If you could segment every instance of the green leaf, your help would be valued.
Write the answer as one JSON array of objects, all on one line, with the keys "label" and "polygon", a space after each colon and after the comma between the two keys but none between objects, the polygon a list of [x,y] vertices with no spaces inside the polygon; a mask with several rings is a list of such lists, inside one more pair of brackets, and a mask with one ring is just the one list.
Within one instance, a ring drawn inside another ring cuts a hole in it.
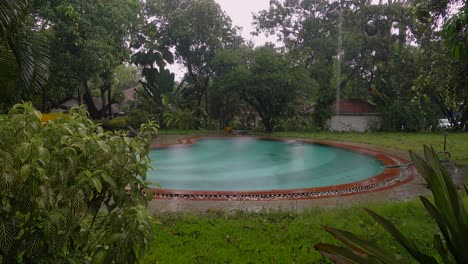
[{"label": "green leaf", "polygon": [[365,208],[365,210],[391,234],[415,259],[421,263],[432,263],[437,264],[437,261],[432,257],[425,254],[418,250],[415,244],[412,240],[407,239],[393,224],[384,218],[369,209]]},{"label": "green leaf", "polygon": [[104,248],[100,248],[96,251],[95,251],[92,257],[92,264],[101,264],[105,263],[107,256],[107,252]]},{"label": "green leaf", "polygon": [[336,263],[347,263],[354,264],[352,263],[361,264],[379,264],[383,263],[378,259],[373,256],[367,255],[359,254],[348,248],[341,247],[329,244],[319,243],[314,245],[314,248],[318,251],[324,256],[330,259]]},{"label": "green leaf", "polygon": [[461,58],[462,45],[463,44],[459,43],[454,47],[454,49],[453,53],[455,58],[458,60]]},{"label": "green leaf", "polygon": [[434,247],[437,251],[444,261],[444,263],[450,263],[450,258],[449,260],[448,252],[443,243],[439,234],[435,234],[437,235],[434,235],[433,242]]},{"label": "green leaf", "polygon": [[29,174],[30,165],[28,164],[26,164],[22,166],[20,170],[20,177],[23,182],[28,178]]},{"label": "green leaf", "polygon": [[101,175],[102,179],[112,187],[115,188],[116,186],[115,180],[111,177],[105,172],[101,173]]},{"label": "green leaf", "polygon": [[23,142],[20,146],[17,151],[17,154],[19,158],[23,163],[29,158],[31,151],[31,144],[28,142]]},{"label": "green leaf", "polygon": [[12,224],[4,221],[0,221],[0,249],[5,253],[9,252],[9,250],[12,244],[15,235],[14,232],[14,228]]},{"label": "green leaf", "polygon": [[50,161],[50,155],[49,151],[45,148],[41,146],[41,147],[38,148],[38,153],[39,159],[43,160],[46,164],[47,163]]},{"label": "green leaf", "polygon": [[169,99],[167,94],[163,94],[165,95],[162,95],[162,102],[164,106],[167,106],[169,102]]},{"label": "green leaf", "polygon": [[99,146],[104,152],[108,153],[110,152],[110,148],[109,147],[104,141],[98,140],[97,142]]},{"label": "green leaf", "polygon": [[92,177],[91,179],[94,186],[98,193],[99,191],[99,194],[102,190],[102,185],[100,180],[98,180],[100,179],[96,177]]},{"label": "green leaf", "polygon": [[376,244],[366,240],[361,239],[354,234],[343,230],[336,229],[329,227],[322,227],[340,241],[348,246],[354,251],[359,254],[375,256],[378,259],[384,263],[397,263],[401,261],[401,257],[399,257],[395,254],[390,253],[383,249],[378,247]]},{"label": "green leaf", "polygon": [[446,240],[447,245],[449,249],[451,252],[455,252],[456,250],[452,240],[452,236],[450,235],[448,227],[448,223],[445,218],[437,208],[426,198],[422,196],[420,196],[420,200],[421,200],[426,209],[434,220],[435,220],[441,232]]}]

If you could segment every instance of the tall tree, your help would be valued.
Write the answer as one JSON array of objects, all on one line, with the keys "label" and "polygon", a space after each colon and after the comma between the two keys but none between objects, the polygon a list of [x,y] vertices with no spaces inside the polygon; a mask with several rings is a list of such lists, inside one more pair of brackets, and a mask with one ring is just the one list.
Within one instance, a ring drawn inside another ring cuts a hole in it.
[{"label": "tall tree", "polygon": [[98,110],[92,99],[91,90],[89,83],[92,79],[99,79],[101,95],[111,91],[114,68],[129,59],[130,51],[128,43],[132,31],[137,28],[140,21],[140,15],[141,6],[138,0],[121,1],[117,0],[84,0],[80,1],[70,0],[50,1],[47,6],[41,9],[40,14],[44,22],[51,30],[51,40],[53,67],[51,71],[53,77],[50,83],[51,90],[61,90],[66,91],[71,88],[71,94],[78,94],[78,98],[83,98],[90,114],[94,118],[101,117],[112,102],[102,103],[103,108]]},{"label": "tall tree", "polygon": [[286,48],[293,56],[307,64],[311,76],[319,86],[319,92],[315,100],[314,122],[317,127],[325,128],[327,120],[333,111],[332,106],[336,97],[350,96],[373,101],[378,104],[385,102],[390,108],[392,100],[402,100],[406,104],[411,104],[411,87],[414,76],[405,78],[405,82],[398,82],[399,72],[390,70],[390,63],[402,63],[411,64],[414,59],[414,49],[410,45],[414,32],[412,13],[407,1],[388,1],[384,4],[374,4],[370,1],[328,1],[297,0],[293,1],[271,1],[269,9],[262,11],[254,16],[258,32],[265,31],[269,33],[278,35],[279,39],[283,40]]},{"label": "tall tree", "polygon": [[425,95],[435,102],[439,105],[440,110],[450,121],[455,126],[464,127],[468,122],[468,37],[467,31],[468,25],[468,7],[466,1],[450,0],[435,1],[435,0],[418,1],[415,9],[420,27],[419,37],[420,41],[421,51],[420,75],[416,87],[418,92]]},{"label": "tall tree", "polygon": [[268,46],[264,46],[251,50],[245,50],[235,53],[230,56],[223,56],[224,60],[217,62],[221,69],[218,75],[219,81],[225,84],[227,89],[231,89],[237,91],[241,98],[257,111],[261,118],[266,131],[270,132],[274,130],[277,120],[285,114],[294,106],[297,101],[300,91],[305,90],[309,83],[308,77],[304,69],[296,65],[290,65],[287,60],[272,47]]},{"label": "tall tree", "polygon": [[[160,35],[162,44],[173,48],[176,60],[185,66],[187,73],[184,78],[192,87],[192,91],[195,95],[198,108],[202,107],[203,100],[205,97],[205,105],[207,108],[207,93],[213,74],[210,63],[218,50],[239,44],[242,41],[237,32],[237,28],[232,26],[230,18],[223,12],[218,4],[213,0],[147,0],[146,12],[151,15],[154,28]],[[200,108],[198,114],[200,116],[202,112]]]}]

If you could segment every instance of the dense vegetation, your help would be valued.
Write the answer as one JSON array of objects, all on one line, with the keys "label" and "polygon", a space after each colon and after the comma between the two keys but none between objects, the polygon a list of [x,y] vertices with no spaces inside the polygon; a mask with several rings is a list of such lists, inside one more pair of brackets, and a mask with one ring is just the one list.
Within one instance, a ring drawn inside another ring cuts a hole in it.
[{"label": "dense vegetation", "polygon": [[[455,127],[463,127],[468,118],[466,103],[468,99],[466,89],[468,82],[466,1],[451,0],[378,1],[319,1],[305,0],[271,1],[270,8],[253,15],[258,32],[276,35],[285,46],[277,47],[270,43],[258,48],[242,39],[237,28],[214,0],[181,0],[73,1],[7,0],[1,2],[1,70],[0,81],[2,85],[0,103],[3,112],[20,100],[32,100],[41,111],[64,107],[63,102],[73,98],[86,105],[91,117],[97,119],[114,116],[112,105],[129,99],[134,101],[119,110],[129,113],[136,111],[142,120],[155,119],[161,127],[184,128],[215,128],[229,125],[240,128],[253,128],[255,116],[261,117],[262,127],[268,131],[279,129],[323,130],[334,111],[333,104],[337,98],[360,99],[373,104],[382,118],[377,130],[394,131],[399,130],[418,131],[436,126],[438,118],[447,117]],[[176,61],[184,66],[185,75],[178,83],[166,66]],[[130,99],[124,89],[138,89],[137,95]]]},{"label": "dense vegetation", "polygon": [[[0,263],[101,263],[136,263],[144,253],[151,235],[151,218],[146,209],[147,202],[153,197],[145,195],[149,184],[146,180],[146,171],[149,165],[148,149],[148,138],[137,137],[133,139],[127,137],[122,133],[114,133],[106,132],[87,118],[86,113],[83,109],[72,109],[67,120],[61,119],[43,124],[40,121],[40,113],[33,108],[31,104],[18,104],[5,116],[0,116],[0,220]],[[149,132],[155,127],[145,126],[141,128]]]},{"label": "dense vegetation", "polygon": [[[261,116],[260,128],[268,132],[279,130],[319,131],[327,129],[327,122],[334,112],[333,105],[337,98],[359,99],[373,104],[381,117],[381,123],[373,129],[387,131],[420,131],[436,126],[438,118],[447,117],[456,130],[466,126],[468,118],[468,1],[456,0],[319,1],[313,0],[271,0],[269,9],[254,14],[257,33],[268,33],[277,36],[284,46],[278,47],[271,43],[258,47],[243,40],[237,28],[215,0],[0,0],[0,262],[53,263],[67,262],[120,263],[137,263],[145,251],[150,235],[149,215],[144,208],[150,196],[145,196],[148,143],[142,136],[131,140],[124,132],[106,133],[97,123],[111,129],[126,129],[129,125],[137,127],[150,118],[162,127],[181,129],[214,129],[230,125],[242,129],[252,129]],[[341,216],[359,217],[363,215],[346,210],[322,213],[330,218],[311,217],[313,213],[210,215],[195,221],[193,217],[162,215],[152,246],[160,248],[147,259],[172,262],[189,259],[193,262],[243,261],[247,258],[257,261],[322,261],[310,251],[318,225],[334,219],[333,226],[348,224]],[[418,215],[417,219],[401,220],[402,228],[411,227],[410,234],[426,236],[430,222],[418,206],[400,204],[382,207],[398,216]],[[386,145],[399,148],[408,137],[419,146],[418,135],[373,139],[363,135],[320,134],[320,137],[369,143],[385,140]],[[35,107],[43,112],[63,108],[71,118],[41,124]],[[450,149],[457,164],[467,165],[465,134],[452,136],[462,140]],[[177,61],[187,72],[179,82],[166,67]],[[119,103],[126,116],[114,118],[113,106]],[[395,245],[376,232],[372,237],[391,247]],[[362,220],[359,225],[372,231],[379,228]],[[71,109],[64,103],[72,101],[87,107]],[[179,252],[179,245],[192,246],[195,252]],[[255,243],[259,237],[267,238],[262,248]],[[208,241],[215,241],[220,247],[216,248]],[[142,125],[142,130],[155,128]],[[189,226],[177,227],[187,221]]]}]

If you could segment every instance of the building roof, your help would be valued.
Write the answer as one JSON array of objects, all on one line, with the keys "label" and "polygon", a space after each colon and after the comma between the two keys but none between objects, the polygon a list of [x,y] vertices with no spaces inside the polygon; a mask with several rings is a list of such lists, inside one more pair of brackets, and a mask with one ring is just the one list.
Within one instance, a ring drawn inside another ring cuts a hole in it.
[{"label": "building roof", "polygon": [[132,101],[135,99],[135,95],[136,91],[139,86],[136,86],[125,90],[123,90],[123,94],[124,98],[123,102],[127,102]]},{"label": "building roof", "polygon": [[[375,106],[366,101],[359,99],[343,99],[338,101],[338,114],[365,114],[376,113]],[[334,107],[336,110],[336,104],[335,102]]]}]

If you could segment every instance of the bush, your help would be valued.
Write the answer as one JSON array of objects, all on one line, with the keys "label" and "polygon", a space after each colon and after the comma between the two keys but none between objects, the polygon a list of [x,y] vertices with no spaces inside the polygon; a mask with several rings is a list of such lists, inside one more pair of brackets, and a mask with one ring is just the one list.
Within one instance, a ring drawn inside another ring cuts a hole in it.
[{"label": "bush", "polygon": [[152,119],[153,119],[146,111],[135,109],[129,114],[127,119],[128,125],[133,126],[131,127],[136,128],[140,127],[140,125],[147,122]]},{"label": "bush", "polygon": [[116,117],[110,120],[104,120],[102,123],[103,128],[104,128],[107,130],[115,131],[116,130],[128,129],[129,123],[130,125],[128,118],[123,116],[119,117]]},{"label": "bush", "polygon": [[383,108],[380,112],[380,128],[384,131],[420,131],[425,129],[424,117],[421,112],[419,108],[409,103],[404,103],[396,101],[390,105]]},{"label": "bush", "polygon": [[307,123],[305,119],[301,116],[297,115],[292,115],[292,116],[279,119],[275,128],[276,131],[306,131],[307,129]]},{"label": "bush", "polygon": [[[7,116],[0,116],[0,204],[0,262],[7,263],[136,263],[144,253],[151,234],[150,216],[145,208],[152,195],[145,196],[142,191],[150,192],[146,178],[146,172],[149,166],[149,139],[138,137],[131,139],[120,133],[104,132],[102,128],[88,119],[85,111],[79,108],[72,109],[67,120],[60,119],[43,124],[39,122],[40,114],[28,103],[14,106]],[[141,129],[148,130],[153,127],[145,125]]]}]

